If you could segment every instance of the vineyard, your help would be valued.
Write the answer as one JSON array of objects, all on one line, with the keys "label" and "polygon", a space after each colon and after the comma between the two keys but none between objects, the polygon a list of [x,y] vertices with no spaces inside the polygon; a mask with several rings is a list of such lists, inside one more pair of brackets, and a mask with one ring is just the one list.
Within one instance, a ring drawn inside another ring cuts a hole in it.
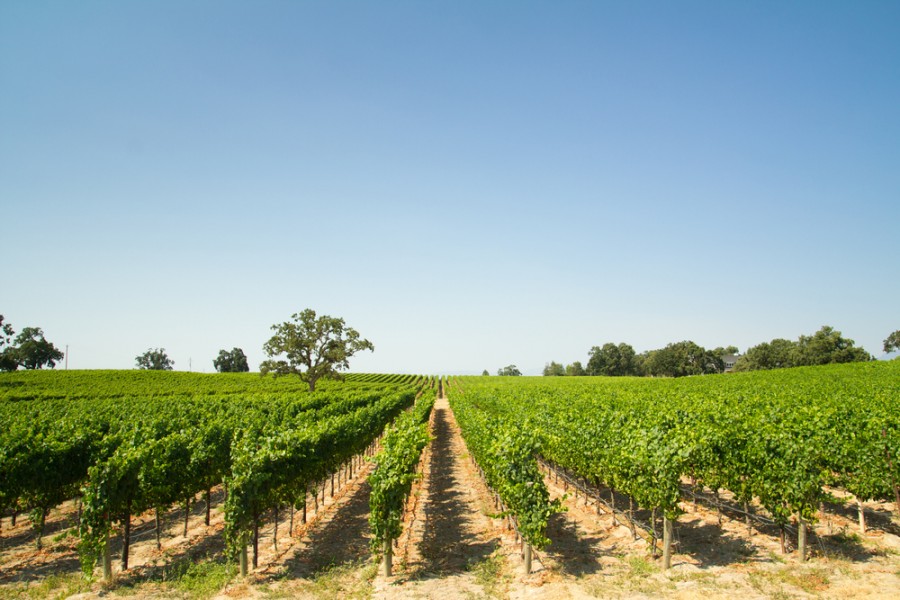
[{"label": "vineyard", "polygon": [[[550,590],[592,570],[573,564],[595,564],[600,581],[646,557],[661,586],[740,542],[746,555],[815,574],[836,557],[856,556],[845,569],[879,567],[876,588],[889,598],[900,583],[900,488],[900,360],[679,379],[616,378],[434,377],[362,374],[320,384],[314,393],[297,378],[236,374],[207,375],[170,372],[19,372],[0,375],[0,551],[0,595],[25,596],[51,574],[65,574],[73,581],[80,566],[76,590],[121,589],[147,580],[165,592],[167,574],[214,565],[223,578],[208,596],[242,585],[240,596],[272,581],[266,578],[293,551],[304,557],[297,565],[329,563],[314,552],[330,527],[332,543],[353,549],[356,563],[331,548],[331,562],[358,565],[350,578],[363,595],[390,597],[439,574],[494,572],[496,581],[474,589],[503,597],[517,587]],[[715,522],[722,540],[711,537],[701,551],[692,537],[706,532],[704,520]],[[629,587],[603,588],[587,579],[588,595],[628,595]],[[767,595],[774,590],[746,576],[748,589]],[[381,561],[382,570],[369,570],[370,556]],[[297,566],[307,577],[321,570]],[[469,552],[462,564],[447,558]],[[452,471],[453,483],[439,482]]]}]

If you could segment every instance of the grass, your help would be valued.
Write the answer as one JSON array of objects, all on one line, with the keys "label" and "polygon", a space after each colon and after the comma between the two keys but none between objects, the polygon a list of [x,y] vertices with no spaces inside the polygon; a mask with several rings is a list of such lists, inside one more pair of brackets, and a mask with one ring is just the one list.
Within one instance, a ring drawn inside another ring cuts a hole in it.
[{"label": "grass", "polygon": [[799,589],[809,594],[816,595],[828,589],[830,581],[827,569],[820,567],[804,568],[789,567],[770,570],[760,570],[749,573],[749,581],[755,590],[775,598],[774,594],[778,594],[782,597],[792,597],[789,590],[784,589],[784,585]]},{"label": "grass", "polygon": [[51,575],[34,584],[21,584],[17,586],[0,588],[0,598],[19,599],[63,599],[75,594],[90,591],[91,586],[90,582],[84,579],[80,573],[69,573],[71,574]]},{"label": "grass", "polygon": [[360,570],[360,563],[351,563],[327,568],[317,573],[312,580],[311,593],[318,598],[339,598],[353,600],[364,600],[370,598],[372,594],[371,582],[376,575],[378,564],[374,562],[369,562]]},{"label": "grass", "polygon": [[475,576],[475,582],[484,589],[484,593],[490,597],[501,597],[508,579],[504,572],[504,558],[499,552],[494,552],[490,556],[471,565],[469,569]]},{"label": "grass", "polygon": [[662,596],[665,591],[675,589],[675,582],[657,577],[660,572],[658,565],[650,558],[646,556],[636,556],[618,555],[622,568],[611,576],[589,582],[586,586],[586,590],[591,596],[605,598],[618,596],[625,592],[635,592],[651,596]]},{"label": "grass", "polygon": [[186,594],[191,598],[199,599],[212,597],[220,591],[237,573],[237,566],[231,563],[220,563],[211,562],[188,563],[185,569],[175,572],[169,585]]},{"label": "grass", "polygon": [[136,596],[155,595],[155,592],[177,592],[180,597],[201,600],[212,597],[219,593],[237,574],[237,566],[232,563],[211,560],[193,561],[185,559],[171,563],[157,569],[147,577],[123,581],[119,584],[113,583],[109,588],[110,593],[120,596]]}]

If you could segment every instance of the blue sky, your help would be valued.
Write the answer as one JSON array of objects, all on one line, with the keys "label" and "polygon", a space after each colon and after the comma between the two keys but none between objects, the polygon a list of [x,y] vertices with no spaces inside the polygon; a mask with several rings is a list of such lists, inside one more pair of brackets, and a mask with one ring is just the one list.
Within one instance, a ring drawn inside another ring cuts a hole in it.
[{"label": "blue sky", "polygon": [[70,368],[132,368],[137,353],[164,346],[179,369],[210,370],[219,348],[243,347],[255,368],[272,325],[307,307],[344,318],[377,348],[351,362],[357,372],[468,373],[515,364],[527,374],[538,374],[546,362],[586,361],[590,346],[627,341],[640,352],[689,338],[707,347],[733,344],[742,349],[776,337],[795,339],[828,323],[878,356],[883,339],[900,325],[900,109],[900,5],[896,2],[47,2],[31,0],[0,2],[0,200],[4,254],[0,312],[17,328],[39,325],[57,346],[70,345]]}]

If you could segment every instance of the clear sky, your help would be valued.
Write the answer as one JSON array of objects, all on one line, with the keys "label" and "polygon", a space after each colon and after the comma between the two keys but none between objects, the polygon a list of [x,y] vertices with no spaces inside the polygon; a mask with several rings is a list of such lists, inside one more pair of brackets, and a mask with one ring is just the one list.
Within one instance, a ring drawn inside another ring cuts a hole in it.
[{"label": "clear sky", "polygon": [[0,226],[3,248],[0,311],[16,329],[39,325],[58,347],[70,346],[69,368],[133,368],[135,356],[152,347],[165,347],[178,370],[210,370],[220,348],[242,347],[255,370],[272,325],[307,307],[342,318],[376,346],[350,363],[354,372],[477,373],[515,363],[526,374],[539,374],[546,362],[586,362],[591,346],[627,341],[639,352],[688,338],[707,347],[735,344],[741,349],[778,337],[794,339],[828,324],[878,356],[884,337],[900,326],[900,5],[897,1],[524,2],[89,1],[4,0],[0,5]]}]

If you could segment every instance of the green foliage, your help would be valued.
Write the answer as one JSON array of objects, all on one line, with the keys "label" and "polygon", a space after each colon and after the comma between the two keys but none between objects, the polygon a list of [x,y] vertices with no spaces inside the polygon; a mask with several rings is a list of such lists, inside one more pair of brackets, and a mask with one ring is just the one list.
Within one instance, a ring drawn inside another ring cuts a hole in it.
[{"label": "green foliage", "polygon": [[230,551],[235,554],[247,542],[252,524],[263,512],[283,503],[302,501],[309,485],[337,469],[340,465],[365,449],[394,417],[414,400],[415,391],[407,387],[402,387],[394,393],[351,397],[342,402],[330,402],[301,421],[295,419],[289,427],[273,427],[270,419],[245,429],[233,444],[231,474],[225,478],[229,491],[225,506],[226,523],[225,536]]},{"label": "green foliage", "polygon": [[788,340],[778,338],[750,348],[736,362],[734,370],[738,372],[743,371],[766,370],[790,367],[794,366],[794,351],[796,344]]},{"label": "green foliage", "polygon": [[694,375],[722,373],[724,369],[724,363],[721,356],[698,345],[691,341],[683,341],[667,345],[665,348],[649,352],[643,363],[643,369],[649,376],[680,377]]},{"label": "green foliage", "polygon": [[10,345],[15,332],[10,323],[4,323],[4,317],[0,314],[0,371],[14,371],[18,368],[19,364],[16,354],[15,348]]},{"label": "green foliage", "polygon": [[585,370],[580,361],[576,361],[566,366],[566,376],[583,376],[587,374]]},{"label": "green foliage", "polygon": [[498,370],[498,376],[521,376],[522,374],[520,370],[514,365],[509,365]]},{"label": "green foliage", "polygon": [[750,348],[736,363],[734,371],[747,371],[818,365],[869,361],[873,358],[862,348],[855,347],[855,341],[842,337],[841,332],[829,326],[824,326],[812,336],[801,335],[797,342],[781,339],[777,339]]},{"label": "green foliage", "polygon": [[[264,344],[264,350],[270,358],[260,365],[260,372],[264,375],[270,372],[277,376],[281,375],[296,374],[309,385],[309,390],[314,392],[317,381],[322,378],[339,378],[339,371],[349,368],[348,359],[354,354],[362,350],[374,351],[374,345],[366,339],[361,339],[359,334],[355,329],[346,327],[343,319],[323,315],[317,318],[315,310],[307,309],[292,315],[293,322],[286,322],[270,327],[276,333]],[[274,358],[284,355],[283,359]]]},{"label": "green foliage", "polygon": [[[896,330],[889,335],[884,341],[883,349],[885,353],[889,353],[895,350],[900,349],[900,330]],[[2,322],[2,316],[0,316],[0,322]]]},{"label": "green foliage", "polygon": [[565,376],[566,372],[565,368],[561,363],[552,362],[545,365],[543,372],[543,376]]},{"label": "green foliage", "polygon": [[850,339],[843,338],[840,331],[835,330],[829,326],[824,326],[812,336],[800,336],[797,344],[794,349],[794,364],[801,366],[807,366],[838,363],[858,362],[872,360],[871,356],[862,348],[855,347],[855,342]]},{"label": "green foliage", "polygon": [[386,540],[396,540],[402,532],[403,509],[416,476],[416,468],[423,450],[429,441],[428,420],[435,402],[435,393],[431,391],[419,399],[412,410],[401,414],[387,430],[381,441],[382,449],[374,459],[375,467],[368,480],[371,488],[369,521],[373,536],[371,542],[372,551],[379,551]]},{"label": "green foliage", "polygon": [[14,333],[12,326],[8,323],[4,323],[4,316],[0,313],[0,349],[2,349],[9,344]]},{"label": "green foliage", "polygon": [[31,512],[37,524],[56,505],[81,493],[83,506],[80,553],[85,571],[91,573],[115,524],[149,508],[167,508],[227,480],[230,486],[229,500],[237,506],[226,505],[226,525],[231,546],[247,535],[248,513],[270,509],[275,503],[293,501],[312,477],[320,477],[352,454],[360,452],[402,408],[411,403],[422,379],[402,374],[352,378],[352,382],[324,385],[318,394],[309,395],[303,382],[238,374],[225,376],[153,371],[67,371],[56,373],[29,371],[3,374],[0,380],[0,470],[0,513],[14,506]]},{"label": "green foliage", "polygon": [[601,376],[631,376],[640,374],[635,351],[630,345],[623,343],[616,345],[609,342],[600,347],[594,346],[589,353],[590,357],[586,370],[588,375]]},{"label": "green foliage", "polygon": [[552,502],[535,458],[540,449],[540,439],[529,424],[519,422],[491,406],[491,395],[473,394],[467,389],[462,393],[450,396],[451,406],[469,450],[482,469],[488,484],[501,498],[517,521],[520,533],[527,542],[537,548],[543,548],[549,541],[545,533],[548,520],[553,513],[563,510],[558,500]]},{"label": "green foliage", "polygon": [[230,352],[223,349],[220,351],[218,356],[213,362],[217,371],[221,373],[228,373],[249,372],[249,367],[247,358],[242,349],[238,348],[233,348]]},{"label": "green foliage", "polygon": [[64,358],[64,354],[50,342],[45,339],[41,328],[33,327],[26,327],[13,339],[14,331],[9,323],[4,323],[4,318],[0,314],[0,371],[15,371],[21,366],[28,370],[41,369],[45,366],[52,368]]},{"label": "green foliage", "polygon": [[174,361],[168,357],[164,348],[158,348],[156,349],[149,349],[143,354],[136,356],[136,368],[146,370],[173,370]]},{"label": "green foliage", "polygon": [[[690,476],[711,488],[731,490],[740,502],[756,498],[777,521],[785,523],[797,513],[813,521],[819,501],[826,500],[825,486],[839,485],[863,499],[894,500],[900,476],[900,405],[895,401],[900,393],[900,363],[889,362],[826,366],[702,378],[609,380],[592,378],[502,380],[462,379],[465,400],[498,424],[513,423],[522,431],[539,437],[541,455],[591,481],[604,484],[630,496],[642,507],[661,509],[670,519],[678,517],[681,479]],[[497,429],[492,434],[495,439],[504,439]]]},{"label": "green foliage", "polygon": [[16,350],[16,358],[21,366],[27,369],[40,369],[46,366],[54,368],[56,364],[64,358],[64,354],[51,343],[44,338],[43,332],[40,328],[32,327],[25,327],[15,338]]}]

